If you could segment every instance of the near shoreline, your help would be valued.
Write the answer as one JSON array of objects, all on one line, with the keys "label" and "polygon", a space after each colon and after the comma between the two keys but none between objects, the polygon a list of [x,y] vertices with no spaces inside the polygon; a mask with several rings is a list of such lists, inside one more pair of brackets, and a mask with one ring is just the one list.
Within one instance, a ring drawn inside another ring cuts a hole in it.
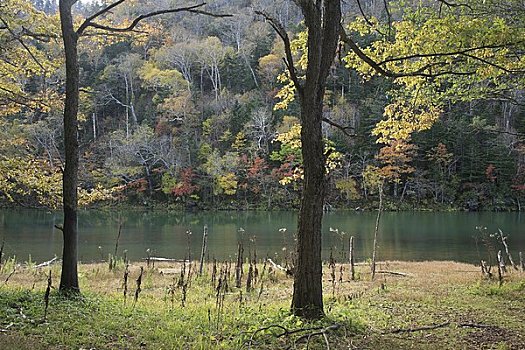
[{"label": "near shoreline", "polygon": [[[290,315],[288,311],[291,295],[292,278],[269,263],[244,264],[241,275],[233,262],[205,264],[200,276],[198,262],[187,264],[178,262],[157,264],[133,263],[128,268],[127,283],[123,283],[126,266],[120,260],[111,272],[107,264],[82,264],[79,268],[83,296],[77,301],[64,300],[52,289],[45,318],[45,291],[50,270],[54,287],[57,283],[60,267],[55,265],[40,268],[16,266],[8,261],[2,267],[0,275],[0,349],[267,349],[284,348],[350,349],[525,349],[525,328],[523,312],[525,308],[525,273],[508,269],[502,285],[482,277],[480,268],[473,265],[454,262],[382,262],[377,265],[380,272],[374,281],[370,281],[369,266],[365,263],[356,265],[356,281],[351,281],[347,264],[325,265],[324,287],[326,319],[310,324]],[[136,302],[137,280],[143,269],[138,297]]]}]

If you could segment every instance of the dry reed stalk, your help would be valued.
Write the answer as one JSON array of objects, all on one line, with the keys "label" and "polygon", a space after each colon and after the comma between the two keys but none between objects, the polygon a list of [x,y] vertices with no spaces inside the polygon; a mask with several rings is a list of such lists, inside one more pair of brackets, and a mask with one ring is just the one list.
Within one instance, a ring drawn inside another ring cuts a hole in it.
[{"label": "dry reed stalk", "polygon": [[49,273],[47,280],[47,285],[46,290],[44,296],[45,307],[43,320],[46,321],[48,312],[49,302],[50,293],[52,286],[52,273],[50,268]]},{"label": "dry reed stalk", "polygon": [[129,269],[129,264],[126,263],[125,269],[123,277],[123,290],[124,306],[126,303],[127,299],[128,287]]},{"label": "dry reed stalk", "polygon": [[376,218],[376,221],[374,233],[373,248],[372,256],[371,271],[371,279],[374,280],[376,271],[377,245],[378,247],[378,235],[380,220],[382,212],[383,196],[382,197],[383,187],[382,183],[378,186],[379,192],[379,205],[378,214]]},{"label": "dry reed stalk", "polygon": [[354,281],[355,279],[355,264],[354,245],[354,236],[352,236],[350,237],[349,246],[349,255],[350,275],[350,280]]},{"label": "dry reed stalk", "polygon": [[206,224],[203,229],[203,238],[202,242],[201,253],[199,269],[199,276],[203,275],[202,274],[204,262],[204,258],[206,254],[207,250],[207,243],[208,231],[208,227]]},{"label": "dry reed stalk", "polygon": [[140,273],[136,281],[136,288],[134,296],[134,303],[133,307],[134,307],[138,300],[140,292],[141,292],[141,288],[143,273],[144,270],[142,266],[140,268]]},{"label": "dry reed stalk", "polygon": [[238,246],[237,259],[235,275],[236,277],[236,288],[241,288],[242,284],[243,268],[243,254],[244,252],[243,243],[239,241]]}]

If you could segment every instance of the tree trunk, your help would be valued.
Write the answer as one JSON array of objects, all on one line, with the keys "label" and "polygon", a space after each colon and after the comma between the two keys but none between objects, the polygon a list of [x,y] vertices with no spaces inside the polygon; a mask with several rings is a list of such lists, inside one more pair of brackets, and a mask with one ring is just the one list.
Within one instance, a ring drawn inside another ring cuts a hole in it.
[{"label": "tree trunk", "polygon": [[321,239],[323,208],[325,193],[325,170],[323,150],[324,150],[321,130],[322,104],[322,99],[317,98],[314,102],[302,109],[303,119],[301,132],[303,163],[304,169],[304,184],[298,223],[297,250],[297,263],[294,273],[294,289],[292,307],[294,314],[308,318],[318,318],[323,315],[322,282]]},{"label": "tree trunk", "polygon": [[374,280],[376,271],[377,245],[378,247],[378,234],[380,221],[383,208],[382,203],[383,205],[383,185],[382,183],[378,186],[379,196],[379,204],[378,213],[376,218],[376,222],[375,226],[373,244],[372,260],[371,267],[371,279]]},{"label": "tree trunk", "polygon": [[296,1],[302,10],[308,30],[308,62],[304,84],[297,86],[301,109],[301,135],[304,177],[304,182],[298,223],[297,244],[297,262],[294,273],[294,287],[291,310],[295,315],[310,319],[320,318],[324,315],[322,293],[322,283],[321,236],[323,209],[325,197],[325,164],[326,160],[322,135],[323,101],[326,85],[326,81],[335,55],[338,42],[341,16],[340,0],[327,0],[315,3],[309,0]]},{"label": "tree trunk", "polygon": [[62,271],[60,285],[60,291],[66,293],[76,293],[80,292],[78,281],[77,264],[77,243],[78,239],[77,222],[77,200],[78,166],[79,157],[77,132],[78,126],[77,118],[79,99],[79,72],[77,52],[78,36],[73,27],[73,20],[71,9],[76,0],[60,0],[59,5],[61,27],[64,45],[66,68],[66,93],[63,118],[64,128],[65,166],[63,173],[63,209],[64,213],[63,236],[64,237]]}]

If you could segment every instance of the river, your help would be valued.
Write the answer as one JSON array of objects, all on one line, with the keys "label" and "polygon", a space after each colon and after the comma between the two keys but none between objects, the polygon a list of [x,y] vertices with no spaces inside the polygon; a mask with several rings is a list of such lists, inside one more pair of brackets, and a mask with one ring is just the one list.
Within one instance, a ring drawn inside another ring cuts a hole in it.
[{"label": "river", "polygon": [[[79,212],[79,260],[86,262],[105,260],[115,250],[116,237],[121,226],[118,255],[122,255],[125,249],[128,259],[137,260],[146,257],[148,248],[153,256],[182,259],[187,255],[188,245],[193,258],[199,258],[204,225],[208,227],[209,258],[226,259],[235,257],[238,241],[244,241],[245,252],[256,250],[259,257],[270,256],[280,259],[293,249],[294,233],[296,229],[297,213],[284,211],[270,212],[219,212],[173,213],[158,211],[106,211],[84,210]],[[520,250],[525,250],[525,217],[519,213],[467,213],[387,212],[382,215],[379,232],[379,260],[452,260],[466,262],[477,262],[480,256],[487,257],[487,250],[481,242],[476,243],[477,227],[486,227],[486,233],[494,233],[501,229],[508,237],[508,242],[516,261]],[[62,213],[37,210],[4,210],[0,211],[0,240],[5,239],[4,256],[16,256],[19,261],[30,260],[40,262],[61,255],[62,233],[54,227],[62,222]],[[371,257],[372,243],[376,213],[370,212],[333,212],[325,215],[323,234],[323,256],[326,260],[332,252],[337,261],[345,260],[350,235],[355,236],[356,256],[359,261]]]}]

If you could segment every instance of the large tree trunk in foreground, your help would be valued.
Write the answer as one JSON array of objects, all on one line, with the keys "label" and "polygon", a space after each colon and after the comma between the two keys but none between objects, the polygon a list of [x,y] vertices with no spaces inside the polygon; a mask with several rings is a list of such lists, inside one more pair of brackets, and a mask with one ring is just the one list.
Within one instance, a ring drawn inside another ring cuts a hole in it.
[{"label": "large tree trunk in foreground", "polygon": [[309,318],[320,318],[323,314],[322,283],[321,236],[323,209],[325,190],[325,168],[323,152],[324,148],[321,130],[322,104],[322,98],[320,104],[314,100],[303,111],[303,120],[301,132],[304,173],[304,184],[299,215],[297,245],[297,261],[294,273],[294,289],[292,307],[294,314]]},{"label": "large tree trunk in foreground", "polygon": [[301,108],[301,121],[302,125],[301,136],[304,173],[304,182],[298,226],[297,247],[297,261],[294,277],[294,288],[291,309],[294,314],[309,319],[319,318],[324,315],[322,293],[322,283],[321,236],[323,209],[325,194],[325,162],[324,145],[322,136],[323,108],[323,102],[328,74],[334,59],[338,42],[341,17],[340,0],[326,0],[322,1],[302,0],[296,0],[297,5],[301,8],[305,19],[305,24],[308,29],[308,62],[304,84],[300,84],[292,70],[291,74],[297,87]]},{"label": "large tree trunk in foreground", "polygon": [[129,26],[119,27],[107,26],[93,21],[109,12],[126,0],[120,0],[110,3],[88,18],[75,30],[73,24],[72,7],[78,0],[59,0],[59,10],[66,65],[66,92],[63,121],[64,125],[65,166],[63,174],[63,204],[64,216],[63,235],[64,239],[62,271],[60,286],[60,291],[67,293],[79,293],[77,265],[78,256],[77,252],[78,242],[77,218],[78,196],[77,192],[78,182],[79,149],[78,140],[78,125],[79,87],[78,40],[88,27],[95,27],[99,30],[111,32],[129,32],[134,30],[138,23],[147,18],[169,13],[188,12],[216,17],[226,17],[230,15],[213,14],[201,9],[205,3],[183,7],[150,12],[136,17]]},{"label": "large tree trunk in foreground", "polygon": [[77,243],[78,239],[77,220],[77,195],[79,154],[78,147],[78,123],[77,118],[79,99],[79,73],[77,51],[78,36],[74,29],[71,9],[76,0],[60,0],[59,5],[61,27],[64,45],[66,66],[66,92],[63,121],[64,127],[65,167],[63,173],[63,209],[64,213],[63,234],[64,241],[63,248],[63,256],[60,291],[66,293],[76,293],[80,292],[78,281],[77,264]]}]

